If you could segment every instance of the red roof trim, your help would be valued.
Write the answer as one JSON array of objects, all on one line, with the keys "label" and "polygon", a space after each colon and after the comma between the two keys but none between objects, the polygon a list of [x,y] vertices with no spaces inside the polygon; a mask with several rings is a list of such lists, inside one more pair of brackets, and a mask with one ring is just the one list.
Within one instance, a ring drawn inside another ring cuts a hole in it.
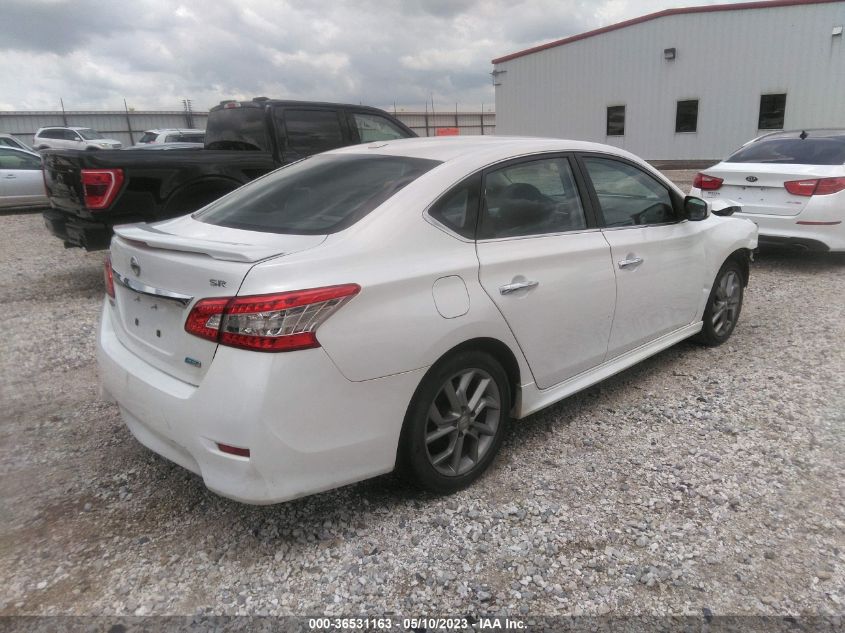
[{"label": "red roof trim", "polygon": [[517,58],[591,37],[666,16],[695,13],[701,13],[767,8],[840,2],[842,0],[767,0],[761,1],[722,5],[711,5],[668,9],[618,23],[573,36],[554,41],[500,57],[492,60],[492,64],[497,64]]}]

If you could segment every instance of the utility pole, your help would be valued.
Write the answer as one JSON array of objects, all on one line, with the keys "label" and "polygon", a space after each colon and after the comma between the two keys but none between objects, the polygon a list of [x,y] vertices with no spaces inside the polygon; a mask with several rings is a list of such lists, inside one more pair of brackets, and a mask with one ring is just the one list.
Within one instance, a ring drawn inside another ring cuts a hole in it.
[{"label": "utility pole", "polygon": [[67,118],[62,98],[60,98],[60,101],[62,113],[63,123],[64,127],[68,126]]},{"label": "utility pole", "polygon": [[123,98],[127,127],[130,141],[130,145],[134,145],[134,140],[130,117],[127,103],[125,98]]},{"label": "utility pole", "polygon": [[194,127],[193,121],[192,104],[192,99],[184,99],[182,100],[185,116],[186,125],[189,129]]}]

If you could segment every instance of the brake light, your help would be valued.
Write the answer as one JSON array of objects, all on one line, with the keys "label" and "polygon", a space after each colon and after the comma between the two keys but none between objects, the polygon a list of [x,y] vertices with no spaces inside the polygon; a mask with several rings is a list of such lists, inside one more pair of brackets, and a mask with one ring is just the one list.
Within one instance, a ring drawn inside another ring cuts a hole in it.
[{"label": "brake light", "polygon": [[85,206],[90,210],[99,210],[107,208],[114,199],[123,183],[124,178],[122,169],[82,169],[81,176],[84,193]]},{"label": "brake light", "polygon": [[833,177],[829,178],[811,179],[784,182],[784,186],[790,194],[802,196],[825,195],[835,194],[839,192],[845,190],[845,178],[841,177]]},{"label": "brake light", "polygon": [[115,298],[115,293],[114,278],[110,255],[106,255],[104,259],[104,281],[107,294],[113,299]]},{"label": "brake light", "polygon": [[789,193],[800,196],[811,196],[813,195],[818,184],[818,179],[808,179],[806,180],[789,181],[784,182],[784,186]]},{"label": "brake light", "polygon": [[693,183],[693,187],[703,190],[718,190],[722,185],[723,179],[701,173],[697,173],[694,178]]},{"label": "brake light", "polygon": [[316,328],[361,290],[356,283],[319,288],[263,295],[223,298],[202,299],[195,304],[186,321],[185,330],[189,333],[228,346],[259,351],[276,352],[314,348],[321,346],[316,337]]},{"label": "brake light", "polygon": [[819,179],[813,195],[830,195],[845,190],[845,177],[833,177],[829,178],[825,178]]}]

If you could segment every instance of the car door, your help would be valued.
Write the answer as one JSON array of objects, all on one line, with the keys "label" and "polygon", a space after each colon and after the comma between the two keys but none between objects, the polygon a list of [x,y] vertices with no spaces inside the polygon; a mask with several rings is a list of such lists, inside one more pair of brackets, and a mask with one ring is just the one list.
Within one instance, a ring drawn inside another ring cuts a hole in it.
[{"label": "car door", "polygon": [[277,108],[274,113],[276,126],[279,138],[283,162],[289,163],[311,155],[349,144],[341,113],[337,109],[323,108],[304,108]]},{"label": "car door", "polygon": [[63,146],[68,148],[75,149],[81,149],[85,142],[77,132],[73,130],[66,129],[64,132],[64,141]]},{"label": "car door", "polygon": [[579,159],[590,186],[590,196],[599,212],[603,235],[610,246],[614,270],[617,280],[617,302],[608,351],[608,359],[613,358],[691,323],[695,320],[702,298],[704,259],[703,223],[682,220],[681,199],[666,184],[634,163],[618,157],[599,154],[581,154]]},{"label": "car door", "polygon": [[606,355],[616,297],[615,278],[608,245],[599,229],[588,198],[582,195],[584,184],[576,170],[571,155],[535,155],[486,170],[476,243],[480,282],[507,322],[526,358],[538,387],[547,388],[600,364]]},{"label": "car door", "polygon": [[0,147],[0,206],[6,207],[25,206],[46,202],[40,159],[25,152]]}]

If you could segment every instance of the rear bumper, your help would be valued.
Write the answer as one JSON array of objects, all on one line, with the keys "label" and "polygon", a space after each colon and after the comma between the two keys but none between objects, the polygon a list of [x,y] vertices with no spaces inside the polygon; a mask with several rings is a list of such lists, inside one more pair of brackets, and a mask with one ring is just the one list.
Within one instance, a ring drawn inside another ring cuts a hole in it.
[{"label": "rear bumper", "polygon": [[108,249],[112,233],[111,225],[84,219],[53,209],[43,211],[44,224],[52,235],[60,239],[69,247],[75,246],[84,248],[90,251]]},{"label": "rear bumper", "polygon": [[[425,369],[357,383],[345,379],[322,348],[286,353],[268,354],[221,347],[198,387],[173,378],[133,355],[118,339],[111,322],[111,307],[106,301],[99,330],[97,355],[104,398],[118,402],[123,420],[139,442],[168,459],[200,475],[209,489],[223,496],[246,503],[264,504],[284,501],[336,487],[393,470],[399,436],[407,406]],[[218,443],[250,449],[248,459],[218,451]]]},{"label": "rear bumper", "polygon": [[805,212],[798,216],[789,217],[757,214],[735,214],[735,217],[742,217],[748,219],[757,224],[759,231],[759,245],[763,247],[769,246],[782,247],[821,252],[834,251],[845,251],[845,223],[816,225],[810,224],[798,224],[799,221],[812,221],[816,218]]}]

